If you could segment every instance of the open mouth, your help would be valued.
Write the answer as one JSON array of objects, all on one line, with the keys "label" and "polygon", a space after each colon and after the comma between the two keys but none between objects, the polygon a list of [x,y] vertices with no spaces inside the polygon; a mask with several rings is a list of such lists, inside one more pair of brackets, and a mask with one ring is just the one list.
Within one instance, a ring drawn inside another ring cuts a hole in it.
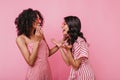
[{"label": "open mouth", "polygon": [[42,28],[39,22],[37,25],[37,26],[41,28]]},{"label": "open mouth", "polygon": [[66,29],[63,29],[63,33],[65,30]]},{"label": "open mouth", "polygon": [[40,24],[37,24],[37,26],[40,26]]}]

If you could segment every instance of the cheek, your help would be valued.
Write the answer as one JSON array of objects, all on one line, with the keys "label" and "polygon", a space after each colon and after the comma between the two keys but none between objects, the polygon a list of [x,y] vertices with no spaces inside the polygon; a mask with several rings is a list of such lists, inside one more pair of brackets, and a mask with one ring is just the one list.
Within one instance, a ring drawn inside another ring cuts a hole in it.
[{"label": "cheek", "polygon": [[63,32],[62,30],[63,34],[67,34],[68,30],[66,27],[64,27],[62,28]]},{"label": "cheek", "polygon": [[32,24],[33,28],[35,27],[35,23]]},{"label": "cheek", "polygon": [[36,24],[33,24],[33,28],[36,29],[37,28]]},{"label": "cheek", "polygon": [[63,35],[67,35],[68,34],[67,31],[63,31]]},{"label": "cheek", "polygon": [[34,26],[34,29],[38,28],[36,27],[38,26]]}]

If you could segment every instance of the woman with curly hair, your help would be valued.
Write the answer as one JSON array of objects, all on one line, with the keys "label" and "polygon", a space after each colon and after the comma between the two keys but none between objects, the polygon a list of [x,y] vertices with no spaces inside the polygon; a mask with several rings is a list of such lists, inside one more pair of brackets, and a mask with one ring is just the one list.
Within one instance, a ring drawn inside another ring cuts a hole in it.
[{"label": "woman with curly hair", "polygon": [[54,40],[53,42],[59,47],[60,47],[61,54],[63,59],[67,65],[71,65],[72,67],[70,73],[69,79],[67,80],[94,80],[94,74],[89,64],[88,59],[88,45],[86,40],[81,31],[81,23],[79,18],[75,16],[68,16],[64,18],[64,22],[62,26],[64,39],[62,42],[58,42]]},{"label": "woman with curly hair", "polygon": [[43,25],[43,20],[44,20],[41,14],[38,10],[34,10],[30,8],[28,9],[22,11],[24,12],[21,12],[15,20],[15,24],[17,29],[17,35],[18,35],[16,39],[16,42],[19,49],[22,54],[22,55],[29,66],[26,77],[26,80],[52,80],[51,71],[48,60],[48,56],[50,56],[56,52],[59,48],[56,46],[51,49],[48,46],[46,42],[42,31],[41,28]]}]

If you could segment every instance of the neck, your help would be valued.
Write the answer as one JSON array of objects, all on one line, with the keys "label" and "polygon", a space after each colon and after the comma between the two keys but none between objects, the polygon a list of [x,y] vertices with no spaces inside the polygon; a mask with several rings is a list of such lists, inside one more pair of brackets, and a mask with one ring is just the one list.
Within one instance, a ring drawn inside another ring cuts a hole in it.
[{"label": "neck", "polygon": [[35,29],[33,29],[30,34],[30,38],[34,37],[35,33],[34,34]]}]

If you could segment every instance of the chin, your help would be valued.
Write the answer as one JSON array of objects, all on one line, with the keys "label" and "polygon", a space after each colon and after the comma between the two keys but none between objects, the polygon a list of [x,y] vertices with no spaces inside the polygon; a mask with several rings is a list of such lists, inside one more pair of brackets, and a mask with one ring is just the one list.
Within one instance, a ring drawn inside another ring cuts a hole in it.
[{"label": "chin", "polygon": [[67,34],[63,34],[63,35],[65,38]]},{"label": "chin", "polygon": [[64,38],[68,38],[68,34],[64,34],[64,36],[63,34]]}]

